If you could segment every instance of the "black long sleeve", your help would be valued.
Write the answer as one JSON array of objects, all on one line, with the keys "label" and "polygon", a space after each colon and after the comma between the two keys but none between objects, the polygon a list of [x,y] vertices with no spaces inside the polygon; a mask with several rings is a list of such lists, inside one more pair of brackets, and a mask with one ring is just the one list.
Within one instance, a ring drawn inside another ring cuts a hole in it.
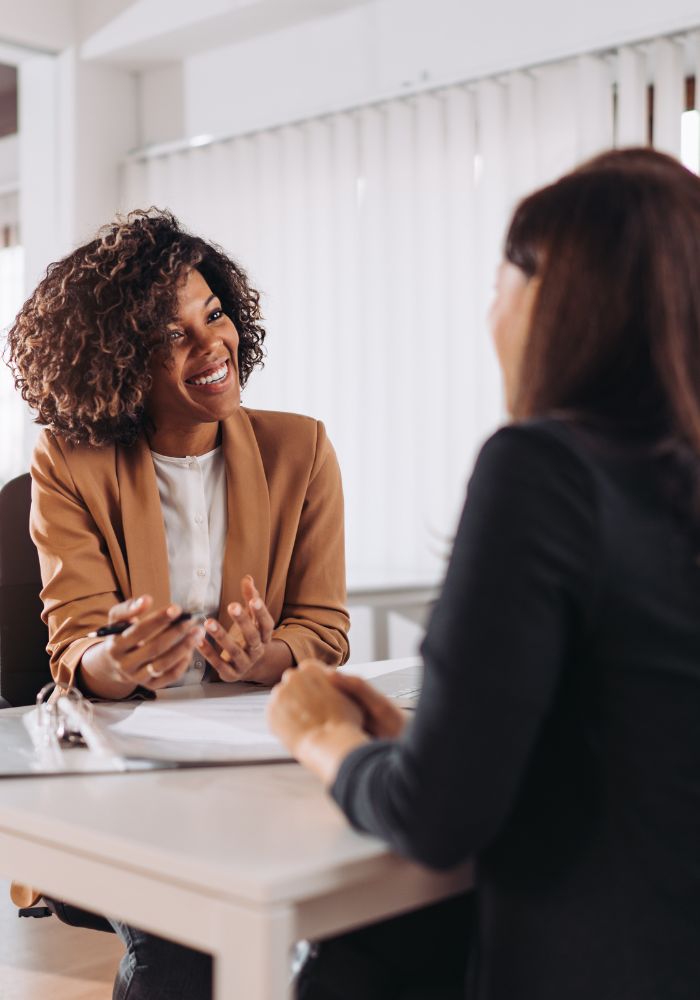
[{"label": "black long sleeve", "polygon": [[432,616],[422,650],[425,665],[424,688],[416,716],[405,738],[397,744],[374,742],[355,751],[342,764],[332,794],[356,827],[383,836],[396,850],[435,867],[449,866],[475,853],[492,840],[507,816],[541,721],[549,707],[573,635],[587,624],[581,609],[591,605],[590,581],[596,548],[594,494],[589,472],[573,453],[549,434],[509,427],[496,434],[482,450],[473,473],[440,600]]}]

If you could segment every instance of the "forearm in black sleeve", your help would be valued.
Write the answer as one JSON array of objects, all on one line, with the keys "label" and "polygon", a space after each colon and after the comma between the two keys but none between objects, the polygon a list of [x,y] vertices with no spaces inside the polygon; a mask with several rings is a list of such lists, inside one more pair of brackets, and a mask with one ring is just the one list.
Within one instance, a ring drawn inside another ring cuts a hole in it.
[{"label": "forearm in black sleeve", "polygon": [[515,800],[518,785],[573,642],[585,631],[591,600],[596,545],[595,490],[590,472],[572,451],[542,430],[508,428],[491,439],[482,451],[472,477],[443,591],[432,617],[422,649],[425,665],[424,688],[414,720],[401,742],[368,744],[351,753],[341,767],[332,793],[355,826],[384,837],[399,852],[436,867],[447,867],[483,848],[497,834]]}]

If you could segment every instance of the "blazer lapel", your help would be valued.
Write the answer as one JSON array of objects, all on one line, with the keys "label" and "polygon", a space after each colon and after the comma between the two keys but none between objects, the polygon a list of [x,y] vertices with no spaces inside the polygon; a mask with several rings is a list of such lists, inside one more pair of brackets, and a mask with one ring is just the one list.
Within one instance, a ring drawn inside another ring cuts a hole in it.
[{"label": "blazer lapel", "polygon": [[228,531],[222,573],[222,587],[219,620],[228,628],[232,621],[227,609],[229,602],[241,600],[240,582],[244,575],[251,574],[263,598],[266,592],[269,564],[270,542],[270,510],[268,486],[260,450],[247,413],[241,408],[234,415],[222,423],[222,442],[226,466]]},{"label": "blazer lapel", "polygon": [[148,444],[144,437],[140,437],[131,447],[117,447],[117,468],[127,562],[132,596],[137,596],[146,593],[153,597],[155,610],[170,603],[170,585],[166,538],[155,472]]}]

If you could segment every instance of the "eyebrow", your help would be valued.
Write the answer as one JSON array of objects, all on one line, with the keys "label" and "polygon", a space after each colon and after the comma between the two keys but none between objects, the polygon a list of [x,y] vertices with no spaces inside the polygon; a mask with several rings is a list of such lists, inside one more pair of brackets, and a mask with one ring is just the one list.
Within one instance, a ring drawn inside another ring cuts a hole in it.
[{"label": "eyebrow", "polygon": [[216,299],[219,297],[214,293],[212,293],[206,300],[203,305],[203,308],[206,308],[212,300]]}]

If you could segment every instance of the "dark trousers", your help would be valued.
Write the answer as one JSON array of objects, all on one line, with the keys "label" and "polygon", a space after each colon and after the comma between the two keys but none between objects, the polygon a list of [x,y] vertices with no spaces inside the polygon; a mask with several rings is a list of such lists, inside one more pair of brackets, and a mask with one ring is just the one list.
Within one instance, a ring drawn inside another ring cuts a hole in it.
[{"label": "dark trousers", "polygon": [[[474,893],[469,893],[326,940],[315,945],[296,982],[296,1000],[464,1000],[469,953],[474,939]],[[59,914],[66,923],[116,930],[126,947],[114,985],[113,1000],[212,1000],[212,961],[210,956],[129,926],[119,921],[95,918],[100,924],[86,921],[84,912],[75,910],[82,918],[75,920]]]},{"label": "dark trousers", "polygon": [[124,943],[126,950],[119,967],[113,988],[113,1000],[212,1000],[212,956],[167,940],[112,919],[111,924]]},{"label": "dark trousers", "polygon": [[321,942],[301,970],[296,986],[296,1000],[431,1000],[465,1000],[469,953],[474,938],[475,912],[474,893],[468,893],[414,912],[380,922]]}]

